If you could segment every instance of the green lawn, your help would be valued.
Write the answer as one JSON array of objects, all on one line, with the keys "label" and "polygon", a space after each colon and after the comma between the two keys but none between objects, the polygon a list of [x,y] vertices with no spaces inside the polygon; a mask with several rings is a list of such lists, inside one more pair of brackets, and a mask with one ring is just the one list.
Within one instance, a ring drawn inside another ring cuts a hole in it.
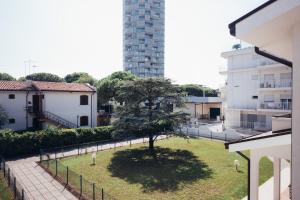
[{"label": "green lawn", "polygon": [[[181,138],[174,138],[156,142],[156,151],[157,155],[155,158],[149,155],[145,144],[135,145],[130,148],[129,147],[119,148],[115,150],[109,150],[98,152],[95,166],[91,165],[91,154],[61,159],[62,163],[71,169],[97,185],[118,199],[127,200],[137,199],[141,200],[150,199],[181,199],[230,200],[240,199],[246,195],[247,185],[247,164],[245,160],[235,153],[229,153],[224,148],[224,143],[201,139],[202,140],[191,139],[189,143],[185,140]],[[261,160],[260,173],[261,171],[260,183],[262,183],[272,176],[272,163],[266,158]],[[235,159],[239,159],[241,163],[240,172],[236,171],[233,165]]]},{"label": "green lawn", "polygon": [[3,174],[1,170],[0,173],[0,200],[12,200],[13,198],[13,196],[9,188],[8,187],[6,182],[3,176]]}]

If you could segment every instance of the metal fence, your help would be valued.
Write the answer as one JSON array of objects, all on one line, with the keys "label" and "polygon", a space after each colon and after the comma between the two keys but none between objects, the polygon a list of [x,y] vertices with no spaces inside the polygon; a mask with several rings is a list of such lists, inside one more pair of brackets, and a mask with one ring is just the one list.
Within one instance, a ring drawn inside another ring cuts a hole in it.
[{"label": "metal fence", "polygon": [[[141,138],[139,139],[136,138],[128,140],[108,140],[89,143],[67,146],[55,148],[47,149],[41,149],[40,158],[40,162],[41,166],[47,170],[54,177],[68,188],[73,194],[82,199],[105,200],[112,200],[117,199],[105,191],[103,187],[100,187],[93,183],[85,179],[82,175],[78,174],[71,169],[67,166],[64,165],[57,159],[62,158],[69,156],[80,155],[110,149],[114,149],[125,146],[131,146],[132,144],[143,143],[148,142],[148,138]],[[164,136],[157,136],[157,140],[163,140],[171,136],[162,135]]]},{"label": "metal fence", "polygon": [[72,170],[67,166],[64,165],[57,159],[53,160],[42,160],[41,165],[46,169],[60,182],[65,185],[65,187],[72,191],[72,193],[81,199],[105,200],[115,200],[116,198],[104,191],[103,187],[99,187],[94,183],[91,182],[87,180],[81,175],[78,174]]},{"label": "metal fence", "polygon": [[13,172],[6,163],[6,161],[1,155],[0,158],[0,173],[3,173],[5,179],[11,191],[12,191],[13,197],[16,200],[28,200],[30,199],[28,195],[23,188],[13,173]]},{"label": "metal fence", "polygon": [[243,136],[236,133],[230,133],[221,131],[221,130],[217,132],[215,131],[210,131],[202,129],[200,125],[200,127],[195,127],[183,126],[178,130],[179,134],[191,137],[202,138],[214,139],[223,141],[227,142],[232,141],[243,139]]}]

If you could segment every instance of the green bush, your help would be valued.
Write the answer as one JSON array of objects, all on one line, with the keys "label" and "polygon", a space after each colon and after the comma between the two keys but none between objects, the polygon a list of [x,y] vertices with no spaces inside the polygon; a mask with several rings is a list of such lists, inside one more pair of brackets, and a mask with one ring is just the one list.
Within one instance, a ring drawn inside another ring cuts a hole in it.
[{"label": "green bush", "polygon": [[100,127],[92,129],[69,129],[47,128],[49,129],[33,132],[27,132],[17,133],[10,130],[5,129],[0,131],[0,154],[7,158],[9,158],[27,155],[37,154],[41,148],[47,149],[50,148],[66,146],[98,141],[112,139],[112,129],[111,125],[106,127]]}]

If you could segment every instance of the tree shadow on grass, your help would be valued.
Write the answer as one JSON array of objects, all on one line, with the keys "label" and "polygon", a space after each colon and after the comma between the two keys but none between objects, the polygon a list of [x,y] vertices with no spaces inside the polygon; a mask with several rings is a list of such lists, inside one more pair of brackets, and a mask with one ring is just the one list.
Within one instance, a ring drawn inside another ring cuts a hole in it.
[{"label": "tree shadow on grass", "polygon": [[197,158],[192,152],[185,150],[172,150],[174,149],[156,147],[155,150],[156,156],[154,157],[149,152],[148,148],[131,149],[115,152],[110,164],[109,163],[108,169],[111,173],[113,177],[117,177],[123,179],[129,183],[134,184],[138,183],[142,185],[143,192],[160,191],[162,192],[179,190],[182,186],[184,184],[192,183],[200,179],[207,179],[212,177],[213,172],[207,164]]}]

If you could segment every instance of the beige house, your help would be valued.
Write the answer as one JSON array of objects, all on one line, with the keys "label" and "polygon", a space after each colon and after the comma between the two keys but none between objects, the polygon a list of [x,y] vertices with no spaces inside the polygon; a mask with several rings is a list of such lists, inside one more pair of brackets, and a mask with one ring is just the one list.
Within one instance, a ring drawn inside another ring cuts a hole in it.
[{"label": "beige house", "polygon": [[[249,182],[249,199],[254,200],[259,199],[258,185],[259,169],[258,163],[262,156],[272,157],[274,161],[274,182],[273,199],[287,199],[300,200],[300,175],[299,171],[300,165],[300,136],[299,132],[300,128],[300,51],[300,0],[270,0],[254,10],[238,19],[229,25],[231,35],[248,43],[255,45],[255,53],[261,55],[292,68],[292,76],[293,80],[292,89],[292,119],[289,119],[285,116],[274,118],[272,131],[238,141],[232,142],[227,144],[227,148],[232,152],[234,151],[239,152],[245,150],[250,150],[249,169]],[[280,175],[282,171],[280,163],[283,160],[288,160],[291,165],[291,184],[290,191],[281,187],[281,177]],[[291,129],[286,128],[291,127]]]},{"label": "beige house", "polygon": [[212,119],[210,120],[216,119],[219,117],[221,118],[223,115],[222,106],[222,102],[221,98],[217,97],[201,97],[189,96],[184,98],[185,106],[184,110],[187,114],[188,112],[192,118],[203,119]]}]

